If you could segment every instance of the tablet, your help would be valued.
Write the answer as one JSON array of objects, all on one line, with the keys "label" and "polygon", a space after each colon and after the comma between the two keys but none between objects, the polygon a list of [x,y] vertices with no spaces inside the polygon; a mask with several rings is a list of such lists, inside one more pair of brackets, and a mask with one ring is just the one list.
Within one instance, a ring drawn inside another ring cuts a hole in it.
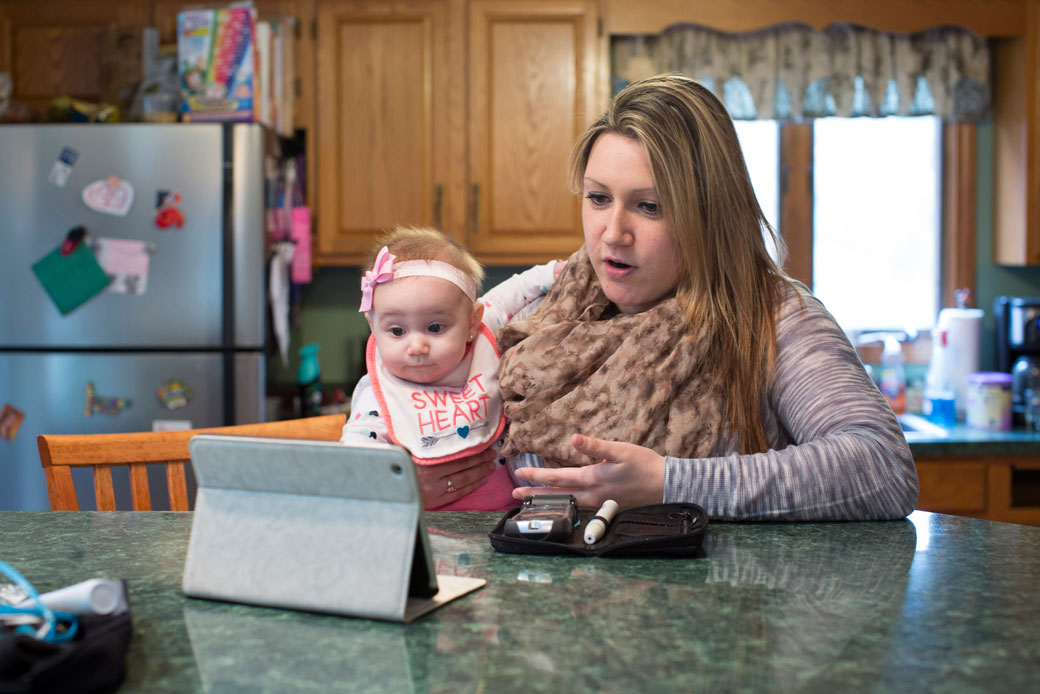
[{"label": "tablet", "polygon": [[188,446],[198,488],[182,586],[187,596],[407,622],[485,584],[483,579],[436,575],[424,521],[422,502],[411,456],[401,447],[376,443],[347,446],[337,442],[211,435],[193,436]]}]

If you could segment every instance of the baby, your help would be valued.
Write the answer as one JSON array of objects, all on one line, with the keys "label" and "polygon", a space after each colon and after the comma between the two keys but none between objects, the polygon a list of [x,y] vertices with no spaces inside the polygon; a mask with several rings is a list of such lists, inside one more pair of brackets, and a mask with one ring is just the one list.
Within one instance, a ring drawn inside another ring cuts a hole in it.
[{"label": "baby", "polygon": [[[477,300],[477,289],[484,276],[481,266],[462,246],[433,229],[399,227],[382,238],[382,247],[363,276],[361,308],[372,330],[366,352],[367,375],[359,380],[352,398],[350,418],[344,427],[341,442],[377,440],[406,447],[418,465],[435,465],[467,456],[499,444],[505,422],[497,381],[499,354],[496,338],[500,329],[517,313],[544,295],[554,280],[554,261],[513,276]],[[517,505],[512,498],[513,481],[506,466],[499,466],[482,486],[436,510],[506,510]]]}]

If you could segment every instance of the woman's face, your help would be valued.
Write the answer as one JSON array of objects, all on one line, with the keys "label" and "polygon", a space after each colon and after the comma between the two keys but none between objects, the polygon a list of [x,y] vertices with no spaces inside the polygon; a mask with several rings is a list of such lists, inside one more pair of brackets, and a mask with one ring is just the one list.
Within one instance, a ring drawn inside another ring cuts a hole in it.
[{"label": "woman's face", "polygon": [[582,213],[585,243],[595,271],[607,297],[624,313],[637,313],[651,308],[662,299],[673,294],[679,279],[677,255],[662,213],[647,153],[639,141],[614,133],[604,133],[594,142],[584,173]]}]

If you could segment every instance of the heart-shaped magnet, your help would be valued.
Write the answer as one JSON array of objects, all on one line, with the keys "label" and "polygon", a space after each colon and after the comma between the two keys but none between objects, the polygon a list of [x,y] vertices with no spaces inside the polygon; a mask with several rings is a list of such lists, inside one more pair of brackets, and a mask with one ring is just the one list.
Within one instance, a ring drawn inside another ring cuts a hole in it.
[{"label": "heart-shaped magnet", "polygon": [[105,179],[93,182],[84,188],[82,195],[84,203],[93,210],[118,216],[125,216],[131,208],[134,197],[134,191],[132,185],[127,181],[113,175]]}]

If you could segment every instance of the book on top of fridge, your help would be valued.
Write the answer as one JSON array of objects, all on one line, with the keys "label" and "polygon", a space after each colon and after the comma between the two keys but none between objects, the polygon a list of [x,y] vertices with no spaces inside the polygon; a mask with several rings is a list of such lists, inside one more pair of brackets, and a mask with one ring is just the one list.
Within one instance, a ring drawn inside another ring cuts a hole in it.
[{"label": "book on top of fridge", "polygon": [[256,12],[251,3],[233,5],[223,8],[186,10],[178,13],[178,64],[182,94],[182,121],[255,121],[258,86],[255,43],[256,31]]}]

